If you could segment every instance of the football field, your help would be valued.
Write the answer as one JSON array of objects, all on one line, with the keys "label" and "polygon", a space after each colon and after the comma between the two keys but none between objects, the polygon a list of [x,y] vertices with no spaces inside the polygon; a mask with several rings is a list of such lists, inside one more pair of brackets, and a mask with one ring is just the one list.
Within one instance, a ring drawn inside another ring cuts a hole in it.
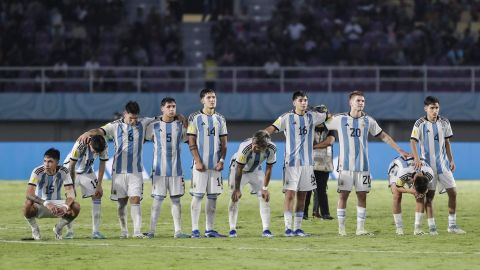
[{"label": "football field", "polygon": [[[43,241],[24,241],[20,239],[31,236],[31,231],[21,213],[25,195],[26,181],[0,181],[0,269],[208,269],[404,269],[478,269],[480,262],[480,181],[458,181],[458,201],[457,222],[466,231],[467,235],[452,235],[447,233],[447,195],[437,195],[434,201],[439,236],[413,236],[414,200],[412,196],[403,196],[403,219],[406,236],[396,236],[391,211],[391,194],[384,181],[374,181],[372,190],[368,197],[366,229],[375,233],[375,237],[355,236],[356,216],[356,197],[352,193],[347,210],[347,237],[337,237],[337,222],[312,219],[304,221],[303,228],[312,237],[304,238],[283,238],[283,198],[280,181],[271,182],[272,231],[276,236],[271,239],[261,238],[261,225],[257,198],[249,194],[249,186],[244,190],[240,206],[238,228],[238,238],[210,239],[173,239],[173,229],[169,199],[165,199],[157,228],[157,239],[118,239],[119,227],[116,215],[116,204],[108,200],[110,181],[105,182],[105,194],[102,206],[103,221],[100,230],[109,238],[105,240],[91,240],[91,199],[78,199],[82,207],[81,214],[75,222],[75,239],[56,241],[51,229],[57,220],[51,219],[38,220]],[[216,229],[221,233],[228,234],[228,191],[220,196],[217,208]],[[190,233],[190,195],[185,195],[182,201],[183,232]],[[147,195],[142,202],[143,232],[148,229],[152,199]],[[329,198],[331,215],[336,217],[336,203],[337,197],[335,181],[330,181]],[[203,204],[199,228],[204,229],[205,217]],[[145,186],[145,194],[151,193],[148,182]],[[129,229],[132,234],[132,225],[129,213]],[[427,229],[425,217],[422,228]],[[190,182],[185,184],[188,190]]]}]

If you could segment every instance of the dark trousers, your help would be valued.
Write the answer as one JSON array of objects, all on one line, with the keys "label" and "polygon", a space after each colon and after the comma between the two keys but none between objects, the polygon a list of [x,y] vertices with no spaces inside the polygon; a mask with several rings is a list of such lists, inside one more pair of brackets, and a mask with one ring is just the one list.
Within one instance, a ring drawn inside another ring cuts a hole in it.
[{"label": "dark trousers", "polygon": [[[314,170],[317,187],[313,192],[315,193],[314,196],[313,213],[318,213],[319,211],[322,216],[326,215],[330,215],[328,201],[327,188],[327,184],[330,172],[318,171]],[[304,214],[307,215],[311,197],[312,191],[308,191],[306,196]]]}]

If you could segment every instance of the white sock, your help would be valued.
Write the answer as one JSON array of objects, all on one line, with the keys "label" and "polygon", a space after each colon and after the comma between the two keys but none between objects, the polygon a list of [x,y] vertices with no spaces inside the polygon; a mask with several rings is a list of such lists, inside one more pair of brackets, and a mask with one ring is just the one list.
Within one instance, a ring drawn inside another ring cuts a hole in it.
[{"label": "white sock", "polygon": [[128,235],[127,220],[127,202],[129,201],[119,201],[116,203],[118,203],[117,207],[119,221],[121,229],[121,231],[127,233]]},{"label": "white sock", "polygon": [[422,212],[415,212],[415,228],[420,228],[421,226],[421,222],[423,214]]},{"label": "white sock", "polygon": [[133,222],[133,235],[137,235],[142,234],[141,231],[142,222],[141,209],[140,204],[131,204],[131,210],[130,208],[131,213],[131,217]]},{"label": "white sock", "polygon": [[237,222],[239,207],[239,201],[235,202],[234,202],[230,200],[229,207],[229,222],[230,230],[236,230],[236,226]]},{"label": "white sock", "polygon": [[31,217],[33,218],[25,218],[31,227],[33,229],[37,229],[39,228],[35,217]]},{"label": "white sock", "polygon": [[68,219],[67,219],[63,217],[59,221],[55,226],[58,231],[64,230],[63,229],[67,224],[71,223],[72,220]]},{"label": "white sock", "polygon": [[[98,232],[99,230],[100,225],[101,221],[101,199],[93,199],[92,202],[92,232]],[[70,228],[72,223],[71,222],[68,226],[69,230]]]},{"label": "white sock", "polygon": [[456,226],[456,214],[449,214],[448,217],[448,223],[449,227],[454,226]]},{"label": "white sock", "polygon": [[192,227],[192,231],[197,230],[200,228],[198,226],[200,214],[201,208],[201,204],[202,198],[201,198],[194,196],[192,197],[191,208],[191,215]]},{"label": "white sock", "polygon": [[206,207],[205,212],[206,210],[206,231],[213,230],[214,226],[215,217],[216,211],[216,199],[217,198],[213,199],[208,198],[206,203]]},{"label": "white sock", "polygon": [[429,228],[432,227],[436,226],[435,221],[435,219],[433,218],[428,218],[427,220]]},{"label": "white sock", "polygon": [[73,233],[73,224],[74,222],[73,221],[71,222],[66,225],[67,229],[67,232],[72,233]]},{"label": "white sock", "polygon": [[160,196],[154,196],[152,205],[151,210],[150,224],[150,228],[149,232],[153,234],[155,234],[156,230],[156,226],[160,215],[161,208],[164,198]]},{"label": "white sock", "polygon": [[337,208],[337,214],[338,224],[339,228],[343,228],[345,227],[346,215],[346,209],[341,209]]},{"label": "white sock", "polygon": [[292,212],[288,211],[284,211],[284,216],[285,230],[293,228],[292,227]]},{"label": "white sock", "polygon": [[403,228],[402,214],[400,213],[398,214],[393,214],[395,224],[396,228]]},{"label": "white sock", "polygon": [[172,203],[171,208],[171,212],[173,220],[174,225],[174,229],[175,233],[180,232],[181,232],[181,225],[182,227],[181,220],[181,205],[179,196],[174,198],[171,198]]},{"label": "white sock", "polygon": [[270,211],[270,206],[269,202],[266,202],[261,196],[257,198],[259,199],[260,212],[260,218],[261,216],[263,230],[267,230],[269,229],[270,221],[270,215],[271,209]]},{"label": "white sock", "polygon": [[304,213],[303,211],[301,212],[295,212],[294,222],[294,226],[293,230],[301,229],[303,218]]},{"label": "white sock", "polygon": [[363,231],[364,229],[365,222],[366,216],[366,208],[357,206],[357,231]]}]

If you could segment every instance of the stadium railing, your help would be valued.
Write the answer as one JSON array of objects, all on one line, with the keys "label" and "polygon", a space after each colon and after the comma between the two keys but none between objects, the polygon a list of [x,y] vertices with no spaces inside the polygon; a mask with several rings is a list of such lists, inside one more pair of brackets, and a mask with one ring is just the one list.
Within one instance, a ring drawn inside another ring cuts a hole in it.
[{"label": "stadium railing", "polygon": [[364,91],[381,92],[397,91],[434,92],[443,91],[476,92],[480,81],[480,67],[475,66],[333,66],[283,67],[268,69],[264,67],[254,67],[244,66],[211,68],[207,70],[201,67],[185,67],[173,66],[157,67],[135,66],[117,66],[92,68],[84,67],[0,67],[0,92],[86,92],[185,92],[196,91],[208,81],[217,91],[226,92],[285,92],[294,88],[317,92],[328,92],[349,91],[353,89],[360,89]]}]

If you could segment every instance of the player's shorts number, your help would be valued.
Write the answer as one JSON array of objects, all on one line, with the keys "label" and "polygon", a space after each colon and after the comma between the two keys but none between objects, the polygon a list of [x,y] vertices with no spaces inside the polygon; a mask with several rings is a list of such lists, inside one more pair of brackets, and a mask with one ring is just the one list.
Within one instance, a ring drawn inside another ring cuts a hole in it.
[{"label": "player's shorts number", "polygon": [[89,182],[92,184],[92,185],[94,189],[95,189],[98,184],[98,180],[96,179]]},{"label": "player's shorts number", "polygon": [[366,185],[368,184],[369,186],[371,183],[371,177],[368,175],[364,175],[363,178],[363,184]]}]

